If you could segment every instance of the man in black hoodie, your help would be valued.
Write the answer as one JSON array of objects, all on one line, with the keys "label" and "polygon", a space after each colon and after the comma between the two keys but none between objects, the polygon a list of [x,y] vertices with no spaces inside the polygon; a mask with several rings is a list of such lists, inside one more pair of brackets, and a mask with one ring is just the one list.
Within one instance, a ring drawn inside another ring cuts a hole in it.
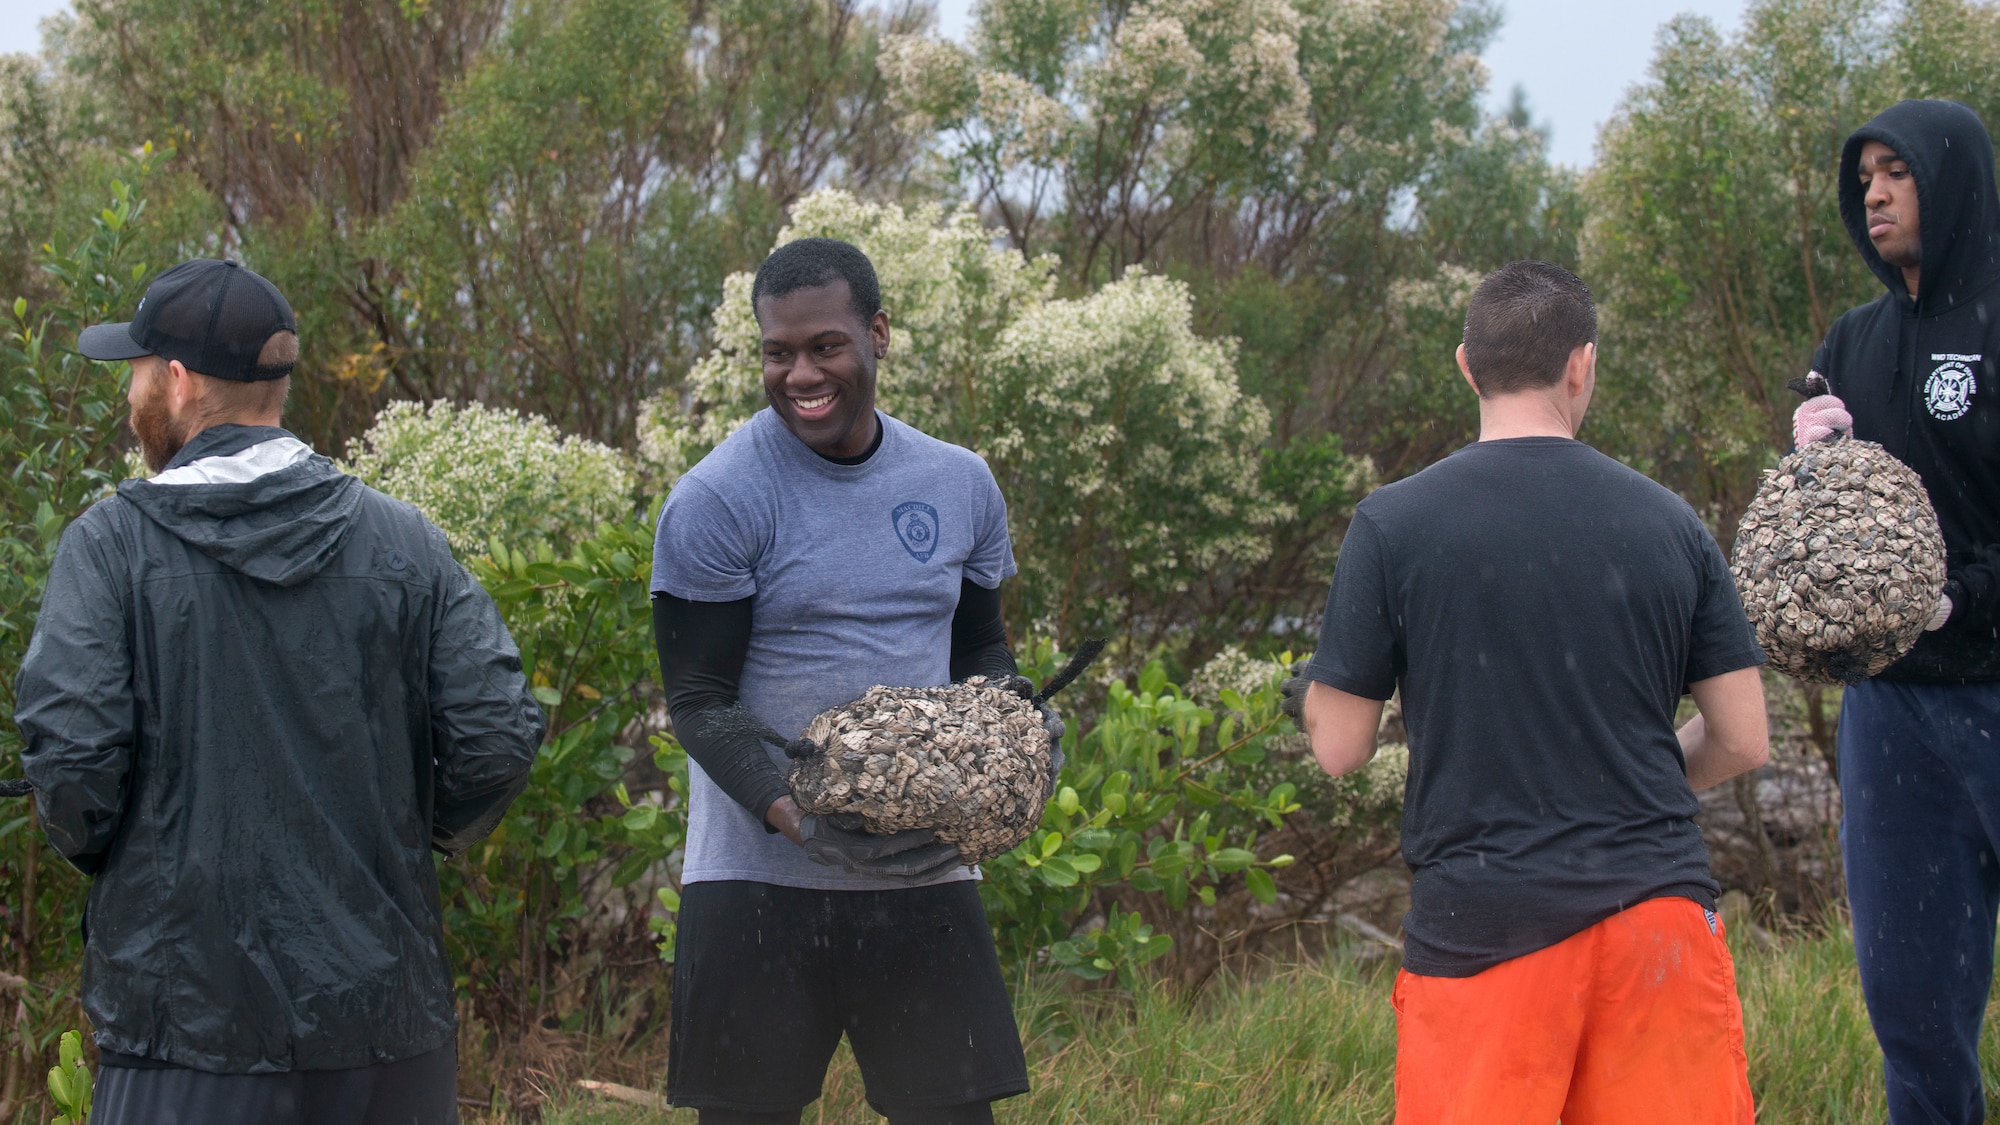
[{"label": "man in black hoodie", "polygon": [[1846,690],[1838,732],[1845,866],[1864,993],[1883,1054],[1891,1123],[1976,1123],[1985,1117],[1977,1045],[1991,983],[2000,883],[2000,588],[2000,263],[2000,215],[1992,141],[1978,116],[1958,102],[1912,100],[1896,104],[1856,131],[1844,145],[1839,182],[1841,213],[1852,239],[1887,292],[1838,319],[1812,364],[1829,381],[1831,394],[1808,402],[1795,417],[1795,438],[1805,443],[1851,421],[1854,436],[1879,443],[1919,473],[1939,517],[1949,558],[1944,604],[1912,652],[1874,679]]},{"label": "man in black hoodie", "polygon": [[450,856],[490,832],[525,783],[545,726],[497,608],[420,513],[343,473],[277,425],[298,343],[292,311],[270,282],[233,263],[197,259],[162,273],[130,322],[86,329],[78,349],[89,358],[132,362],[131,422],[154,478],[126,481],[64,531],[17,687],[25,766],[50,843],[92,880],[87,907],[82,999],[102,1055],[93,1123],[198,1122],[431,1125],[456,1121],[455,992],[445,953],[433,849]]}]

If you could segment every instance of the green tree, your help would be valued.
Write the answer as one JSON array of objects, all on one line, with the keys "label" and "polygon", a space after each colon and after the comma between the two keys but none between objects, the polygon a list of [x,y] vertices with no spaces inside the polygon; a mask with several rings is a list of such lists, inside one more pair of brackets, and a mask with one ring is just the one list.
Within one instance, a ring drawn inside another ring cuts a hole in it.
[{"label": "green tree", "polygon": [[304,350],[290,405],[291,424],[324,451],[342,448],[388,396],[524,407],[602,442],[630,444],[637,403],[698,356],[721,276],[769,243],[792,199],[829,180],[890,194],[919,189],[923,142],[888,127],[887,91],[873,63],[883,36],[919,27],[929,6],[771,0],[530,0],[306,0],[276,5],[246,0],[79,0],[74,17],[54,21],[43,58],[0,67],[0,172],[0,234],[34,246],[77,188],[67,169],[160,136],[175,144],[173,190],[154,199],[190,221],[170,225],[185,252],[238,257],[279,284],[299,312]]},{"label": "green tree", "polygon": [[1605,296],[1604,406],[1592,428],[1609,447],[1684,495],[1707,515],[1726,545],[1758,475],[1789,443],[1789,416],[1797,401],[1783,386],[1806,371],[1814,350],[1839,314],[1879,294],[1838,216],[1837,163],[1846,135],[1880,109],[1903,96],[1943,96],[1991,102],[1997,89],[1990,67],[1971,65],[2000,49],[2000,7],[1961,0],[1923,0],[1891,9],[1875,0],[1760,0],[1749,8],[1741,33],[1727,39],[1705,20],[1685,16],[1667,25],[1646,82],[1629,95],[1601,137],[1599,161],[1586,182],[1585,274]]},{"label": "green tree", "polygon": [[1471,412],[1450,365],[1457,312],[1437,302],[1463,290],[1463,279],[1521,255],[1573,262],[1577,221],[1572,178],[1549,169],[1533,129],[1482,114],[1483,70],[1476,58],[1499,22],[1492,6],[1455,0],[1397,0],[1359,5],[1328,0],[991,1],[982,5],[971,49],[926,36],[895,40],[883,58],[908,129],[937,132],[961,191],[1025,253],[1054,255],[1063,292],[1088,293],[1137,266],[1187,283],[1201,333],[1233,340],[1238,383],[1273,414],[1263,478],[1294,510],[1261,533],[1269,545],[1241,566],[1205,567],[1190,577],[1192,620],[1217,623],[1213,635],[1251,635],[1313,617],[1347,508],[1368,476],[1349,471],[1363,457],[1388,477],[1410,473],[1469,437]]},{"label": "green tree", "polygon": [[[0,714],[13,715],[15,675],[28,645],[48,570],[63,526],[122,475],[117,423],[124,407],[124,381],[117,366],[86,361],[69,347],[82,326],[128,314],[153,267],[132,253],[154,155],[147,149],[98,197],[103,206],[77,236],[52,238],[38,260],[54,296],[44,301],[15,300],[0,357],[0,463],[10,467],[0,478]],[[16,1001],[18,1016],[0,1028],[0,1119],[11,1119],[31,1093],[58,1029],[79,1024],[75,993],[83,880],[47,847],[28,806],[9,801],[0,816],[0,991]],[[0,763],[14,773],[23,747],[11,722],[0,726]]]},{"label": "green tree", "polygon": [[685,6],[676,0],[545,0],[520,6],[502,37],[455,91],[437,140],[419,161],[407,196],[370,245],[384,272],[379,297],[397,387],[410,395],[516,403],[571,430],[621,445],[631,442],[637,406],[698,356],[724,273],[756,259],[797,197],[832,176],[857,190],[895,190],[920,145],[889,128],[887,100],[872,63],[881,34],[909,29],[922,12],[885,17],[849,4],[746,0]]},{"label": "green tree", "polygon": [[289,407],[292,425],[328,451],[364,425],[378,403],[379,367],[369,362],[388,322],[378,296],[380,267],[361,252],[360,239],[405,193],[410,167],[432,140],[454,84],[501,25],[507,9],[501,0],[191,0],[77,0],[75,19],[59,31],[55,69],[78,77],[98,106],[83,140],[115,149],[159,137],[176,146],[175,167],[195,179],[211,210],[194,251],[240,258],[275,281],[298,311],[304,348]]}]

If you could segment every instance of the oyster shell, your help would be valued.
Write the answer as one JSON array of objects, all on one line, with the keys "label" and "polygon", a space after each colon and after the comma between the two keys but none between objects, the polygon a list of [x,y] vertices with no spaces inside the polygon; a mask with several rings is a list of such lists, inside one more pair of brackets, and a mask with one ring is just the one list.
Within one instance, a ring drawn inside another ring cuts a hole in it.
[{"label": "oyster shell", "polygon": [[1841,436],[1796,450],[1769,471],[1739,524],[1730,564],[1744,607],[1774,668],[1810,682],[1855,683],[1873,676],[1909,652],[1937,607],[1946,575],[1946,554],[1938,522],[1918,475],[1877,444]]}]

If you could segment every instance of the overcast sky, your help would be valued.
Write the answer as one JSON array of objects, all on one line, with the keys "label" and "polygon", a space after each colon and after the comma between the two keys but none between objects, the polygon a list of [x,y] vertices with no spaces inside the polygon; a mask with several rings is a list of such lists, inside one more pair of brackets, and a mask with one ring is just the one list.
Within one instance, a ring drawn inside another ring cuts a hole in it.
[{"label": "overcast sky", "polygon": [[[1580,166],[1590,163],[1596,129],[1608,116],[1626,87],[1643,76],[1659,26],[1678,12],[1691,11],[1711,17],[1727,30],[1735,29],[1744,0],[1503,0],[1507,20],[1486,58],[1492,73],[1491,103],[1502,106],[1514,84],[1525,87],[1535,118],[1552,126],[1552,156],[1559,161]],[[33,50],[38,46],[37,26],[41,18],[66,6],[67,0],[0,0],[0,53]],[[939,0],[941,30],[947,35],[964,36],[976,0]]]}]

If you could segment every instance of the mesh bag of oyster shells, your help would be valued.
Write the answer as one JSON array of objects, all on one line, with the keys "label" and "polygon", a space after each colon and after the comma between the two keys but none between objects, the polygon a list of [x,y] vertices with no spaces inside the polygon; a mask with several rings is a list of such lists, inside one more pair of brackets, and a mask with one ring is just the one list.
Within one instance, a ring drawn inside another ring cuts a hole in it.
[{"label": "mesh bag of oyster shells", "polygon": [[[1730,564],[1744,607],[1774,668],[1809,682],[1855,684],[1878,673],[1910,651],[1937,608],[1946,576],[1946,554],[1936,515],[1917,474],[1876,444],[1839,433],[1794,451],[1768,473],[1739,524]],[[1791,388],[1806,394],[1824,393],[1823,385],[1799,380]]]},{"label": "mesh bag of oyster shells", "polygon": [[938,840],[957,845],[963,862],[974,865],[1010,851],[1033,832],[1055,784],[1050,738],[1038,705],[1074,680],[1104,647],[1095,640],[1081,647],[1075,658],[1032,700],[978,675],[944,687],[917,688],[876,686],[854,702],[819,713],[789,750],[798,759],[787,780],[802,811],[858,818],[862,829],[879,835],[917,828],[934,828]]}]

